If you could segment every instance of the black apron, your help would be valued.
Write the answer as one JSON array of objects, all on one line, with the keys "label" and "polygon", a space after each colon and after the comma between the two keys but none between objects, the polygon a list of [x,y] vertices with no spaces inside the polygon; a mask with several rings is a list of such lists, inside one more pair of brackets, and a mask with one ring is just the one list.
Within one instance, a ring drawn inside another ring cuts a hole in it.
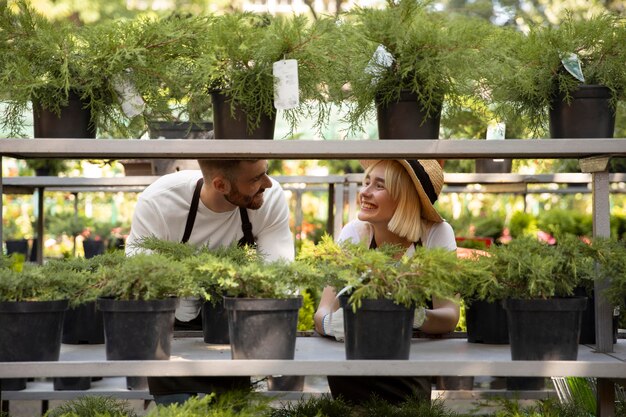
[{"label": "black apron", "polygon": [[[185,393],[193,394],[202,393],[217,393],[226,392],[233,389],[240,390],[250,389],[250,377],[195,377],[148,377],[149,392],[153,395],[165,395]],[[196,185],[192,199],[188,215],[184,233],[181,243],[187,243],[192,232],[195,221],[200,199],[200,194],[203,183],[203,178],[200,178]],[[249,245],[255,246],[256,242],[252,232],[252,226],[249,220],[247,209],[240,207],[239,209],[242,222],[242,230],[244,235],[238,242],[239,246]],[[201,313],[198,317],[189,323],[195,322],[201,324]]]},{"label": "black apron", "polygon": [[[341,397],[346,401],[356,404],[361,404],[369,399],[374,395],[393,404],[398,404],[403,402],[412,397],[416,397],[430,402],[432,385],[431,387],[431,377],[422,377],[400,376],[395,377],[367,376],[363,377],[345,376],[328,376],[327,378],[331,393],[333,398]],[[374,237],[370,244],[370,249],[376,249],[377,247]],[[421,240],[414,244],[421,246]]]}]

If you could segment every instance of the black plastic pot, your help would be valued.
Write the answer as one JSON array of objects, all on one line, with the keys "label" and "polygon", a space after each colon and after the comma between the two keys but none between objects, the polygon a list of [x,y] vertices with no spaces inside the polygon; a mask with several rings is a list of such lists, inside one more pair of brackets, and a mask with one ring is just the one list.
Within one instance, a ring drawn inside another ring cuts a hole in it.
[{"label": "black plastic pot", "polygon": [[512,167],[512,159],[477,159],[475,162],[475,173],[511,173]]},{"label": "black plastic pot", "polygon": [[[67,299],[57,301],[29,302],[0,302],[0,362],[43,361],[58,361],[60,352],[63,317],[68,305]],[[26,388],[26,379],[19,378],[2,381],[2,390],[12,389],[19,390]]]},{"label": "black plastic pot", "polygon": [[[581,287],[574,288],[574,296],[587,296],[587,308],[583,311],[581,319],[581,330],[579,344],[595,345],[596,341],[595,328],[595,297],[593,291],[588,295],[585,289]],[[618,317],[613,316],[613,343],[617,343]]]},{"label": "black plastic pot", "polygon": [[[104,325],[106,356],[107,360],[168,360],[170,356],[175,310],[178,304],[178,299],[172,298],[161,300],[135,300],[131,301],[102,298],[97,300],[97,308],[102,311]],[[147,389],[147,379],[143,377],[127,377],[127,384],[129,389]]]},{"label": "black plastic pot", "polygon": [[348,296],[341,296],[340,302],[344,312],[345,343],[346,359],[409,359],[414,309],[395,304],[392,300],[382,299],[378,300],[363,300],[360,308],[354,312],[351,305],[348,305]]},{"label": "black plastic pot", "polygon": [[232,359],[294,359],[298,316],[299,309],[302,305],[302,297],[283,299],[261,299],[224,297],[224,306],[228,313],[229,333]]},{"label": "black plastic pot", "polygon": [[211,92],[212,99],[214,123],[214,133],[215,139],[273,139],[275,126],[275,112],[271,117],[265,114],[261,114],[259,126],[251,131],[248,129],[246,113],[240,107],[235,107],[235,111],[231,113],[231,100],[222,92]]},{"label": "black plastic pot", "polygon": [[613,138],[615,123],[615,111],[610,104],[610,90],[606,87],[599,85],[581,85],[578,90],[572,93],[570,103],[566,102],[562,93],[558,94],[552,102],[549,114],[550,118],[550,138]]},{"label": "black plastic pot", "polygon": [[62,342],[66,344],[104,344],[104,336],[103,313],[96,308],[96,302],[88,302],[66,311],[63,328]]},{"label": "black plastic pot", "polygon": [[399,101],[383,105],[377,101],[377,115],[379,135],[379,139],[438,139],[441,113],[441,106],[436,113],[428,116],[422,107],[418,102],[418,98],[416,94],[409,91],[402,91]]},{"label": "black plastic pot", "polygon": [[[535,299],[530,300],[508,299],[503,301],[503,306],[507,313],[512,360],[577,360],[581,318],[587,302],[586,297],[567,298]],[[542,389],[544,385],[544,378],[507,378],[507,389]]]},{"label": "black plastic pot", "polygon": [[[166,139],[205,139],[209,138],[209,133],[213,128],[213,122],[207,122],[198,123],[182,122],[151,121],[148,124],[150,138],[155,139],[163,138]],[[197,161],[193,160],[175,159],[156,159],[152,161],[152,175],[163,175],[183,170],[198,169]]]},{"label": "black plastic pot", "polygon": [[496,302],[491,302],[476,300],[466,303],[465,309],[466,315],[467,337],[469,343],[502,344],[509,344],[509,339],[508,326],[506,313],[500,301]]},{"label": "black plastic pot", "polygon": [[28,240],[24,239],[18,239],[14,240],[5,240],[6,248],[6,254],[9,255],[15,253],[24,255],[24,259],[28,261],[29,248],[29,244]]},{"label": "black plastic pot", "polygon": [[292,376],[270,376],[268,379],[268,391],[303,391],[305,378],[304,376],[294,375]]},{"label": "black plastic pot", "polygon": [[453,376],[436,376],[435,383],[436,389],[441,390],[473,390],[474,382],[474,377],[470,376],[463,377]]},{"label": "black plastic pot", "polygon": [[87,103],[83,102],[75,91],[70,91],[67,106],[62,108],[59,115],[47,109],[44,109],[35,99],[33,103],[33,113],[34,135],[37,138],[96,138],[96,133],[95,125],[92,122],[92,115],[90,110],[85,107]]},{"label": "black plastic pot", "polygon": [[98,255],[104,254],[106,249],[104,240],[87,239],[83,239],[83,246],[84,254],[85,258],[92,258]]},{"label": "black plastic pot", "polygon": [[230,344],[228,320],[228,313],[224,307],[224,303],[222,297],[214,304],[211,302],[205,302],[202,307],[202,326],[204,341],[205,343],[216,344]]}]

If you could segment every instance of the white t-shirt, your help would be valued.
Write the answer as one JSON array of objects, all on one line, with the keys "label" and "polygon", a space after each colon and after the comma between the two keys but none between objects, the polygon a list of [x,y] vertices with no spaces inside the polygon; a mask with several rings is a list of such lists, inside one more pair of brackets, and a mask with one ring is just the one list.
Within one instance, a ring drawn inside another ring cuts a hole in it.
[{"label": "white t-shirt", "polygon": [[[453,228],[447,222],[435,223],[422,219],[422,245],[427,248],[444,248],[452,251],[457,249]],[[344,241],[349,240],[355,243],[364,243],[369,246],[374,236],[374,230],[370,223],[355,219],[344,226],[337,241]],[[415,249],[412,244],[407,250],[405,255],[411,256],[415,253]]]},{"label": "white t-shirt", "polygon": [[[148,187],[140,194],[132,219],[130,235],[127,240],[126,253],[131,254],[136,252],[132,244],[142,237],[154,236],[167,241],[181,241],[183,236],[194,190],[198,179],[202,176],[200,170],[188,170],[163,176]],[[272,178],[272,187],[265,190],[263,194],[264,200],[263,205],[257,210],[247,209],[248,215],[257,244],[258,249],[269,261],[281,258],[287,260],[294,260],[294,248],[293,237],[289,227],[289,211],[287,202],[281,186]],[[189,239],[189,244],[200,245],[207,245],[211,248],[226,246],[238,241],[243,237],[241,216],[238,208],[228,212],[220,213],[212,211],[200,202],[193,229]]]}]

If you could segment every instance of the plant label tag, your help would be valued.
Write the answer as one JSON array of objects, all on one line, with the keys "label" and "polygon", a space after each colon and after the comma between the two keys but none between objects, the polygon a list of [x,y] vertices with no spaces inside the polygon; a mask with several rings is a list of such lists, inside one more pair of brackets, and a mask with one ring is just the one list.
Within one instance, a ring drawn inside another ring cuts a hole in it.
[{"label": "plant label tag", "polygon": [[[488,125],[486,137],[486,140],[505,140],[505,131],[506,127],[505,123],[493,123]],[[500,162],[505,161],[502,159],[494,159],[495,162]]]},{"label": "plant label tag", "polygon": [[292,59],[278,61],[273,63],[273,74],[275,78],[274,91],[274,107],[279,110],[286,110],[296,108],[299,104],[299,92],[298,69],[298,65],[297,60]]},{"label": "plant label tag", "polygon": [[129,118],[132,118],[142,113],[145,109],[145,103],[143,99],[136,89],[135,85],[125,76],[119,76],[114,79],[113,86],[118,95],[118,99],[121,104],[123,113]]},{"label": "plant label tag", "polygon": [[388,51],[384,45],[379,45],[375,51],[372,57],[368,63],[365,69],[366,73],[372,76],[372,82],[373,84],[377,83],[380,77],[384,71],[392,66],[394,59],[392,54]]},{"label": "plant label tag", "polygon": [[573,53],[562,53],[560,55],[562,64],[567,71],[573,76],[581,82],[584,83],[585,81],[581,66],[581,64],[577,54]]}]

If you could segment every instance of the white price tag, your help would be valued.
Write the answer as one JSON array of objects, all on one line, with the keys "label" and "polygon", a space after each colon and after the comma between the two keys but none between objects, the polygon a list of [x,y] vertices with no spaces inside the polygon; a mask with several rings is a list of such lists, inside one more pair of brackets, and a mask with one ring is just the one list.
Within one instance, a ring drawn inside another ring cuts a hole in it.
[{"label": "white price tag", "polygon": [[494,123],[496,124],[492,124],[488,125],[486,137],[487,140],[501,140],[505,139],[505,131],[506,127],[505,123]]},{"label": "white price tag", "polygon": [[580,61],[578,55],[574,53],[561,53],[560,55],[562,64],[567,71],[573,76],[584,84],[585,80],[582,70]]},{"label": "white price tag", "polygon": [[[497,123],[488,125],[486,137],[487,140],[505,140],[505,131],[506,127],[505,123]],[[500,162],[505,161],[502,159],[494,159],[495,162]]]},{"label": "white price tag", "polygon": [[274,107],[279,110],[286,110],[296,108],[299,104],[299,93],[298,70],[297,60],[293,59],[289,59],[287,60],[283,60],[273,63],[273,74],[275,78],[274,91]]},{"label": "white price tag", "polygon": [[373,85],[377,83],[384,70],[391,67],[393,63],[394,59],[392,55],[383,45],[379,45],[375,51],[372,57],[365,68],[365,72],[373,76],[372,81]]},{"label": "white price tag", "polygon": [[114,79],[113,86],[118,95],[118,98],[122,106],[122,110],[127,117],[132,118],[142,113],[145,109],[145,103],[143,99],[136,89],[135,85],[125,76],[121,75]]}]

